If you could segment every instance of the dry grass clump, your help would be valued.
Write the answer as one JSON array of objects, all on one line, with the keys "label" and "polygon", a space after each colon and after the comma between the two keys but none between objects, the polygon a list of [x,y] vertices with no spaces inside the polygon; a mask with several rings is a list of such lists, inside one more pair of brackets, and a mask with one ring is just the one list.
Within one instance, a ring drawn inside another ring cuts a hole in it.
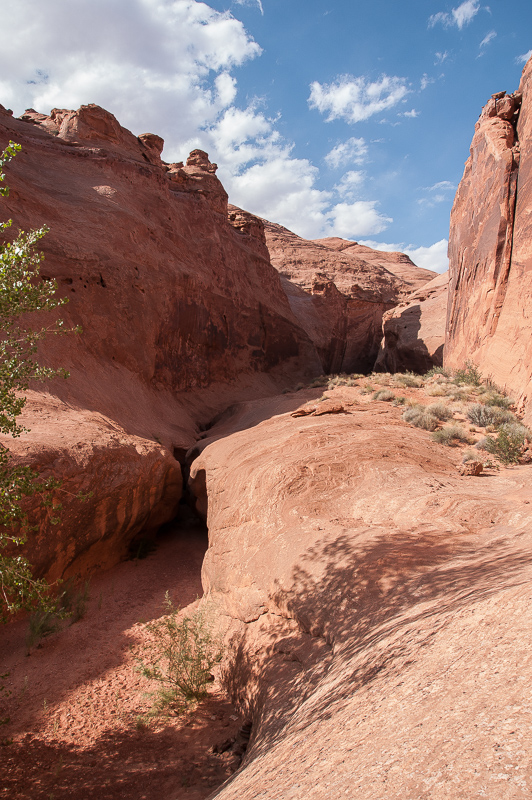
[{"label": "dry grass clump", "polygon": [[459,443],[470,443],[470,439],[467,432],[458,424],[455,423],[445,426],[439,430],[434,431],[431,438],[436,442],[448,446],[452,446]]},{"label": "dry grass clump", "polygon": [[424,383],[423,379],[421,376],[411,372],[407,372],[403,373],[396,373],[393,377],[395,384],[401,386],[409,388],[419,388],[423,387]]},{"label": "dry grass clump", "polygon": [[440,421],[446,421],[452,417],[453,413],[447,405],[442,402],[437,402],[426,406],[426,412],[433,415]]},{"label": "dry grass clump", "polygon": [[387,401],[391,401],[395,399],[395,394],[388,389],[381,389],[376,391],[375,391],[372,397],[373,400]]},{"label": "dry grass clump", "polygon": [[403,420],[415,426],[428,431],[435,431],[439,424],[439,420],[435,415],[428,412],[426,407],[421,405],[414,405],[404,411],[402,415]]}]

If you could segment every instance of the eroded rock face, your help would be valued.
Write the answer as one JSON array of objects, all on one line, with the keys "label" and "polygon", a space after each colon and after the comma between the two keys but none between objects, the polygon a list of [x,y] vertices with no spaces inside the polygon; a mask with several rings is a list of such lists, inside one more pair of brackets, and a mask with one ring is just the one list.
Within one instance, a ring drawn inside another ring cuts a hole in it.
[{"label": "eroded rock face", "polygon": [[392,372],[413,371],[422,374],[434,367],[443,365],[448,292],[448,272],[438,276],[413,293],[405,300],[383,315],[383,338],[374,370]]},{"label": "eroded rock face", "polygon": [[[529,553],[532,520],[529,474],[525,466],[485,479],[458,475],[453,450],[436,445],[427,432],[407,427],[400,419],[401,410],[357,398],[352,389],[335,389],[330,400],[343,405],[344,413],[294,416],[294,396],[247,404],[235,413],[235,434],[226,419],[192,465],[193,480],[201,475],[208,502],[209,547],[204,564],[203,584],[233,636],[233,658],[226,680],[253,722],[252,735],[243,768],[216,796],[225,799],[358,797],[365,800],[427,797],[441,798],[477,795],[498,796],[503,773],[507,798],[524,798],[530,790],[532,778],[528,770],[527,688],[532,669],[526,631],[532,620],[529,596],[532,567]],[[306,408],[318,397],[301,391],[296,400]]]},{"label": "eroded rock face", "polygon": [[[228,218],[227,196],[206,153],[196,149],[184,165],[161,162],[163,140],[154,134],[132,135],[106,110],[90,104],[74,111],[56,109],[48,116],[29,110],[20,120],[0,108],[0,148],[11,139],[22,145],[22,151],[9,166],[10,195],[2,201],[2,218],[13,218],[13,228],[5,235],[46,225],[51,229],[41,242],[45,257],[41,270],[42,280],[57,279],[60,294],[70,301],[62,310],[66,326],[82,326],[82,334],[49,338],[41,349],[40,362],[63,367],[71,372],[68,382],[58,378],[45,389],[65,404],[57,407],[72,435],[58,459],[52,440],[46,440],[55,464],[62,463],[69,484],[87,440],[70,425],[68,406],[111,419],[124,434],[145,442],[138,451],[132,442],[118,449],[97,426],[89,429],[90,453],[83,462],[85,488],[95,494],[84,515],[112,560],[141,526],[155,527],[154,520],[165,520],[179,497],[179,485],[173,477],[166,489],[167,474],[179,467],[171,453],[184,454],[198,436],[198,427],[241,396],[270,394],[293,382],[322,372],[316,349],[292,312],[277,271],[271,266],[259,219],[241,226]],[[68,564],[67,553],[80,564],[81,552],[95,553],[94,537],[79,526],[79,514],[64,501],[63,526],[55,530],[63,540],[49,551],[28,552],[29,560],[56,574]],[[34,462],[45,466],[44,444]],[[27,425],[35,432],[40,424],[37,415]],[[54,321],[51,317],[35,322],[42,325]]]},{"label": "eroded rock face", "polygon": [[42,478],[52,477],[60,481],[60,486],[51,493],[53,507],[43,507],[38,495],[25,505],[37,530],[29,530],[27,552],[35,572],[53,581],[72,572],[83,573],[93,568],[106,569],[127,555],[130,541],[142,531],[144,536],[154,535],[160,526],[175,516],[182,491],[182,479],[180,466],[166,448],[156,442],[128,434],[115,422],[100,414],[70,407],[56,398],[37,392],[29,392],[21,423],[32,429],[14,440],[7,436],[0,436],[1,443],[8,447],[18,461],[36,470]]},{"label": "eroded rock face", "polygon": [[467,359],[478,364],[482,372],[507,389],[530,420],[532,392],[530,362],[532,357],[529,312],[532,296],[532,251],[531,244],[532,224],[530,220],[532,205],[532,60],[524,68],[519,91],[511,95],[495,94],[485,107],[477,124],[464,174],[458,190],[452,212],[449,250],[450,260],[450,288],[445,361],[449,366],[462,366]]},{"label": "eroded rock face", "polygon": [[273,265],[279,270],[292,310],[317,347],[326,373],[368,371],[372,369],[378,350],[383,313],[395,305],[411,291],[434,277],[434,273],[417,268],[405,254],[377,252],[354,242],[333,238],[311,241],[305,240],[279,225],[264,221],[266,238]]}]

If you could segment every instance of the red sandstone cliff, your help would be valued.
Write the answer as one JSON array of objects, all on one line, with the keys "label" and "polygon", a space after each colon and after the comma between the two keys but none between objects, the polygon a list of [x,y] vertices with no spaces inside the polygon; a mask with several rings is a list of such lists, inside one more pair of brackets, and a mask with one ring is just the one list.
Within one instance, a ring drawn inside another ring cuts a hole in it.
[{"label": "red sandstone cliff", "polygon": [[445,354],[445,364],[459,367],[468,359],[478,364],[483,374],[506,387],[525,412],[530,422],[532,392],[530,307],[532,303],[532,223],[530,219],[532,208],[532,59],[524,69],[519,91],[511,95],[500,92],[492,97],[483,110],[475,129],[471,150],[452,210],[449,250],[450,262],[450,279]]},{"label": "red sandstone cliff", "polygon": [[294,314],[315,344],[322,360],[325,372],[362,372],[371,370],[378,352],[383,314],[402,300],[410,292],[433,278],[435,273],[416,267],[405,254],[375,251],[358,243],[336,238],[307,241],[279,225],[264,221],[266,240],[273,264],[279,271]]}]

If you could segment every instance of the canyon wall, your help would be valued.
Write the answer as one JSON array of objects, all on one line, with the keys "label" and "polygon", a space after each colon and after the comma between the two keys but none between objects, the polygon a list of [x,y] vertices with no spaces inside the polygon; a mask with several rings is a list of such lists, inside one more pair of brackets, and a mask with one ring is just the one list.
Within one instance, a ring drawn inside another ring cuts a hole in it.
[{"label": "canyon wall", "polygon": [[479,365],[482,373],[507,389],[530,423],[532,419],[532,364],[530,311],[532,300],[532,223],[530,219],[532,207],[532,58],[524,68],[519,90],[511,95],[501,92],[493,95],[483,110],[475,129],[471,150],[452,210],[449,247],[450,277],[445,353],[445,364],[451,367],[461,367],[467,359]]},{"label": "canyon wall", "polygon": [[[127,550],[128,540],[143,530],[149,532],[174,515],[181,492],[179,462],[214,417],[230,405],[247,398],[271,395],[324,372],[371,369],[378,346],[382,313],[427,275],[399,254],[377,254],[364,247],[366,260],[341,252],[358,245],[340,240],[312,243],[231,205],[206,153],[196,149],[184,164],[162,162],[163,139],[154,134],[132,135],[106,110],[91,104],[74,111],[56,108],[48,116],[30,109],[19,119],[0,106],[0,148],[12,139],[23,147],[6,172],[10,195],[2,200],[2,218],[12,217],[13,225],[3,236],[47,225],[50,230],[42,240],[41,280],[56,280],[59,294],[70,302],[60,310],[67,327],[81,326],[82,333],[48,338],[40,348],[41,363],[69,370],[69,380],[57,379],[35,389],[22,421],[32,430],[15,444],[7,437],[3,441],[18,457],[40,472],[67,482],[55,501],[63,507],[60,526],[49,529],[49,513],[32,505],[33,518],[41,524],[41,533],[30,538],[27,553],[39,572],[55,577],[74,563],[107,565]],[[381,263],[400,263],[407,273],[397,276]],[[93,492],[81,513],[76,495]],[[39,326],[55,322],[50,314],[35,321]]]},{"label": "canyon wall", "polygon": [[281,226],[264,220],[265,235],[272,262],[279,272],[293,312],[316,346],[326,373],[371,372],[379,350],[383,314],[405,298],[410,292],[431,280],[436,273],[416,267],[405,254],[376,251],[355,242],[335,238],[307,241]]}]

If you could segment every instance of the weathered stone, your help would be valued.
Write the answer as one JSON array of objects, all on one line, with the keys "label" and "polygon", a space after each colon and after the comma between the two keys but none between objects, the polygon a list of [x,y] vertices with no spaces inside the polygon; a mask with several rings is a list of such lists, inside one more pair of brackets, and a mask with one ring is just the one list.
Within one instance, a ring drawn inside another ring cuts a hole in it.
[{"label": "weathered stone", "polygon": [[532,59],[524,69],[519,91],[509,98],[499,93],[488,105],[495,102],[503,108],[517,107],[522,96],[517,126],[506,118],[482,116],[477,124],[469,158],[453,205],[449,246],[450,264],[449,302],[445,351],[445,365],[461,368],[467,360],[475,362],[483,373],[508,390],[529,422],[532,418],[532,380],[529,365],[532,360],[530,310],[532,303],[532,214]]},{"label": "weathered stone", "polygon": [[482,462],[478,461],[468,461],[459,465],[458,470],[461,475],[468,476],[479,476],[483,471],[483,466]]},{"label": "weathered stone", "polygon": [[448,291],[448,272],[438,276],[410,295],[403,301],[383,315],[383,338],[374,370],[390,372],[412,371],[422,373],[443,364]]}]

